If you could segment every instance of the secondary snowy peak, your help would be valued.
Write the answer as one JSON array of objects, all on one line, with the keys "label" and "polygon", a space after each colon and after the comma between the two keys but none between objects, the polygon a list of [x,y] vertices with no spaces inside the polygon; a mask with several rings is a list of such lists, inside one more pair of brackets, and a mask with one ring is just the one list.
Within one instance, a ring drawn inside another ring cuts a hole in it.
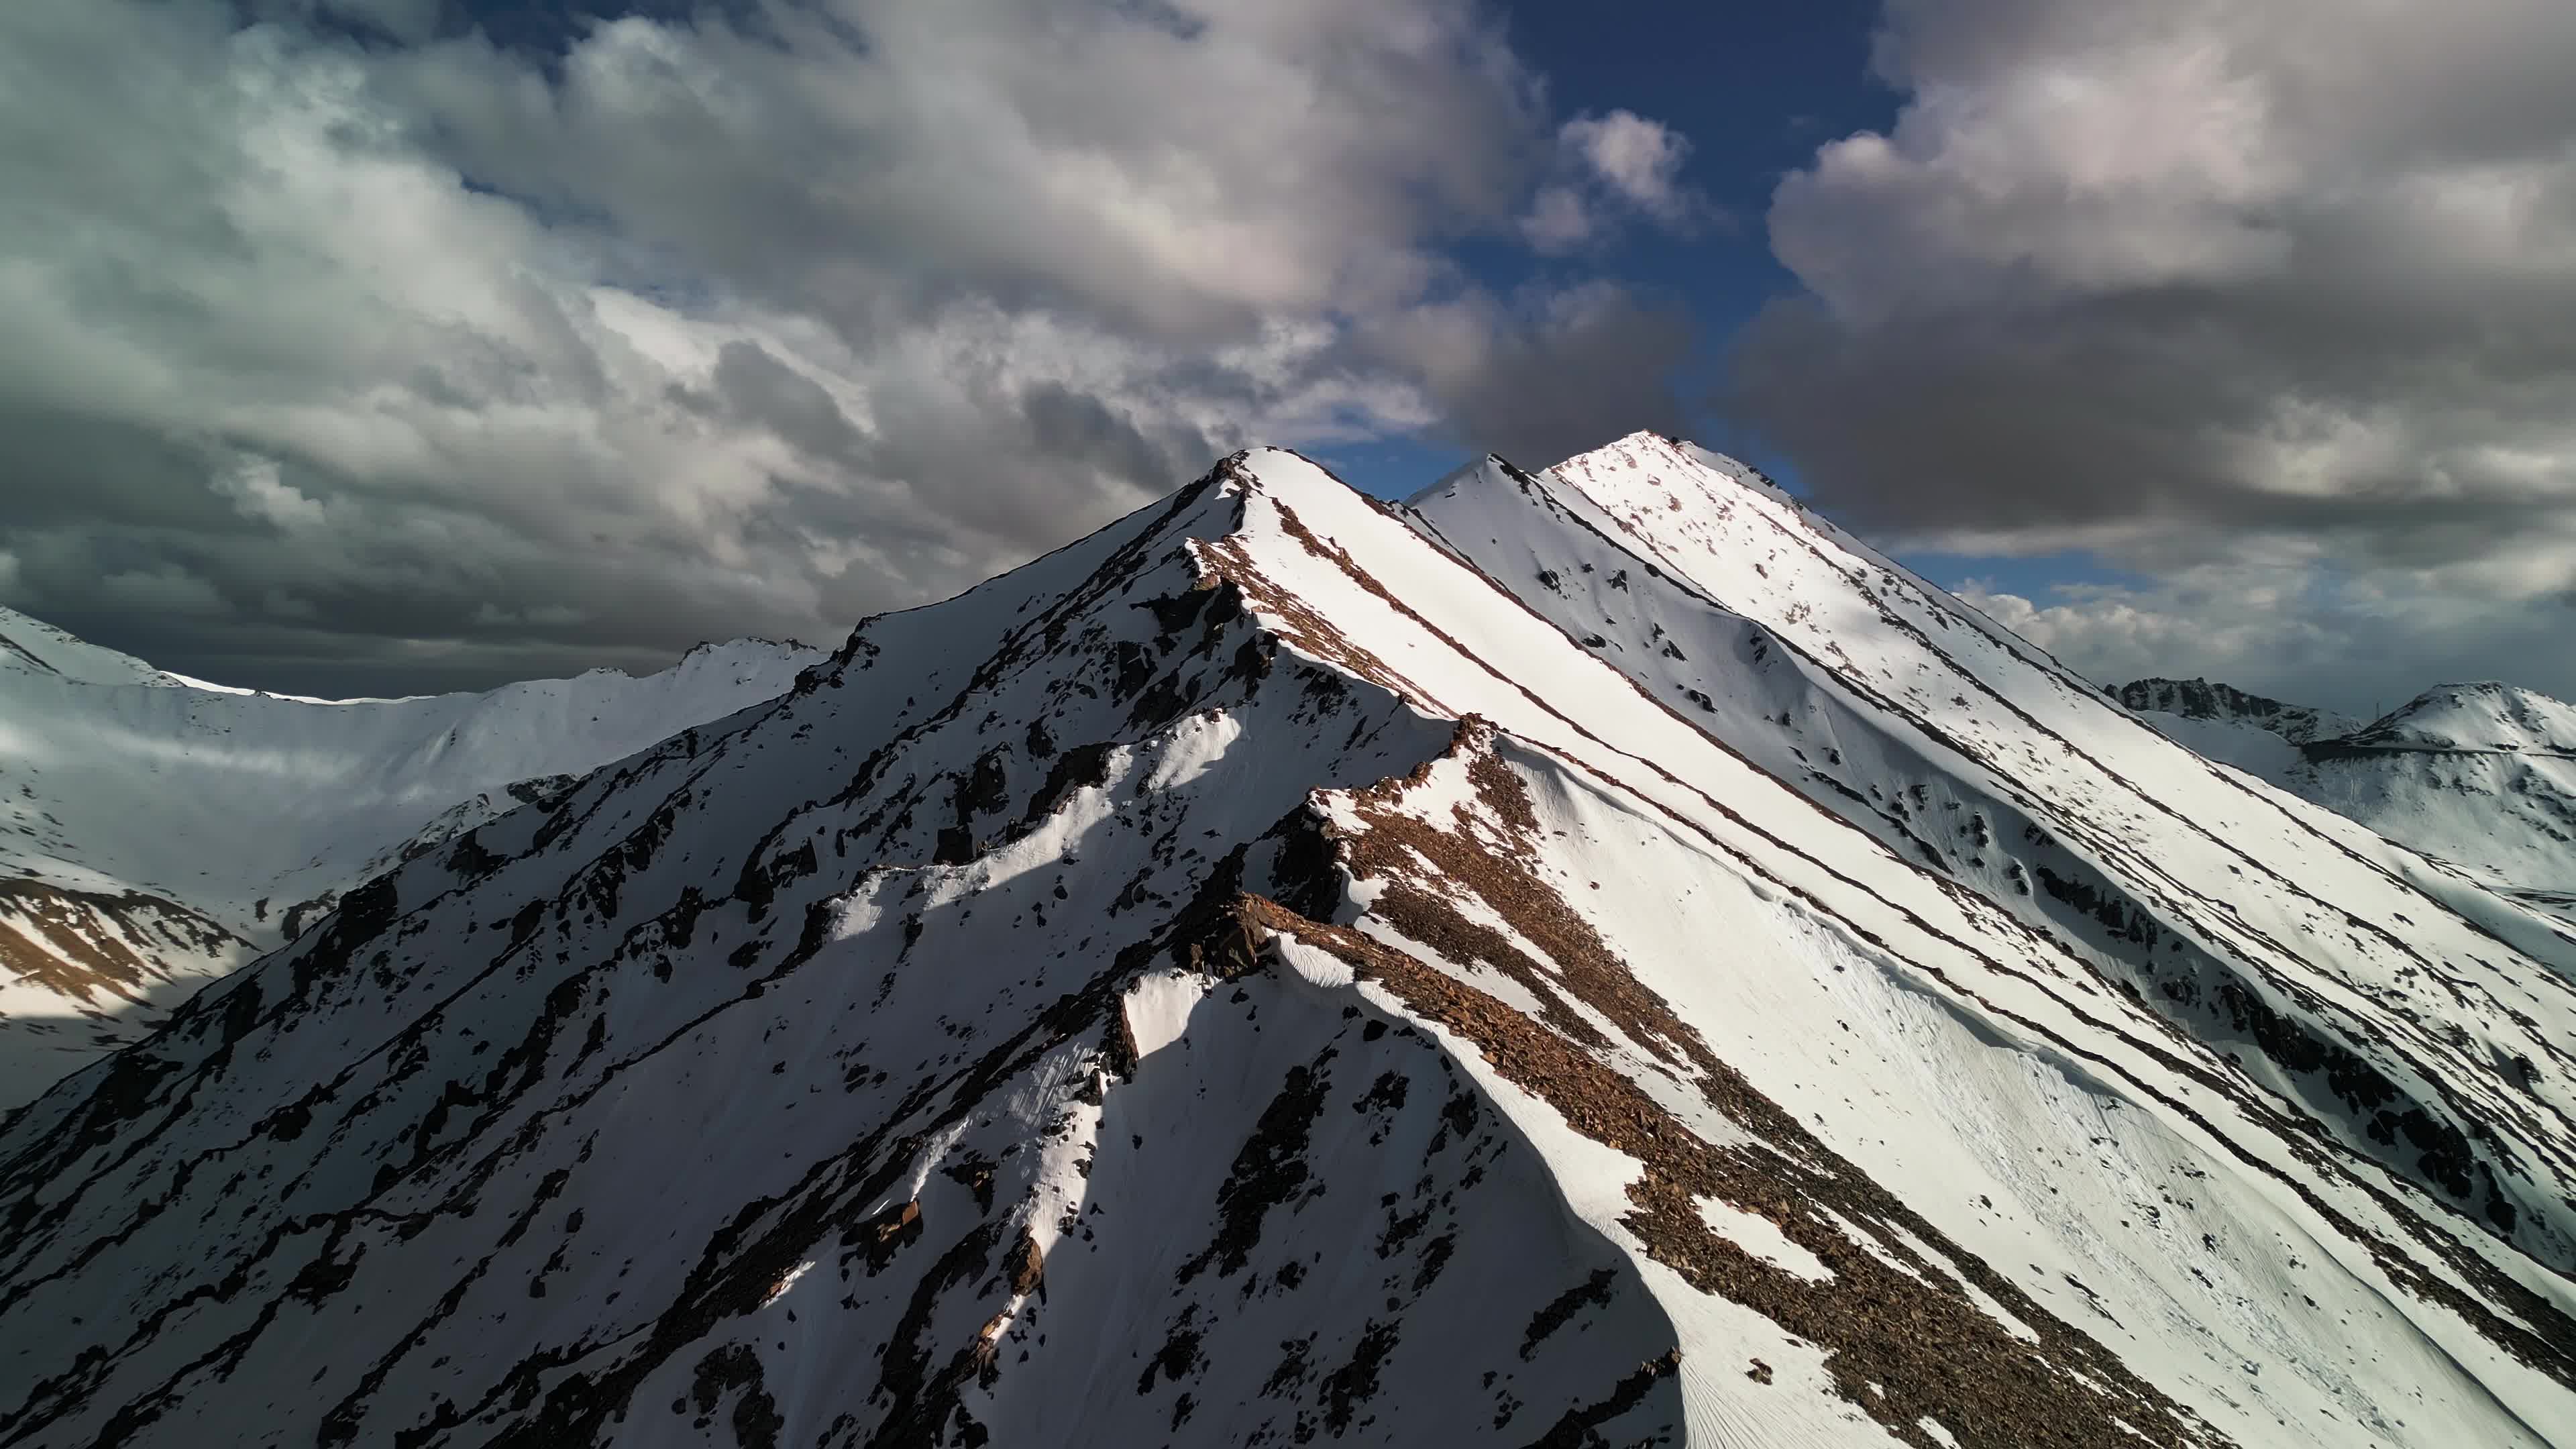
[{"label": "secondary snowy peak", "polygon": [[2506,684],[2480,683],[2439,686],[2348,737],[2303,746],[2303,759],[2283,780],[2288,789],[2354,817],[2397,841],[2443,860],[2537,909],[2576,922],[2576,706]]},{"label": "secondary snowy peak", "polygon": [[[1291,455],[1259,450],[1101,533],[947,603],[871,620],[783,697],[669,741],[351,891],[326,921],[0,1128],[0,1436],[33,1444],[198,1444],[255,1426],[280,1444],[755,1445],[1422,1443],[2570,1444],[2576,1409],[2566,942],[2505,942],[2361,858],[2312,880],[2240,855],[2220,897],[2115,846],[2183,806],[2305,829],[2315,812],[2231,782],[2072,680],[2132,793],[2091,786],[2102,821],[2042,832],[2020,777],[2071,753],[2057,673],[1932,595],[1905,595],[1772,495],[1706,482],[1703,545],[1758,504],[1778,553],[1682,555],[1688,520],[1638,527],[1558,473],[1492,475],[1439,511],[1440,543]],[[1729,614],[1694,581],[1751,561],[1793,578],[1834,639]],[[1936,740],[1907,712],[1975,684],[1907,669],[1929,637],[2018,690]],[[1798,670],[1788,726],[1724,682]],[[1648,596],[1670,622],[1570,612]],[[1892,600],[1855,623],[1854,588]]]},{"label": "secondary snowy peak", "polygon": [[2539,693],[2496,682],[2447,684],[2427,691],[2368,726],[2351,732],[2340,743],[2340,749],[2483,752],[2576,757],[2576,707]]},{"label": "secondary snowy peak", "polygon": [[[2280,720],[2295,723],[2314,713],[2285,705],[2273,725],[2211,712],[2188,715],[2155,712],[2189,702],[2177,693],[2143,688],[2154,680],[2122,689],[2123,700],[2189,747],[2366,825],[2380,834],[2540,911],[2576,921],[2576,715],[2576,707],[2530,691],[2495,683],[2450,684],[2432,689],[2366,727],[2346,720],[2342,732],[2320,737],[2272,733]],[[2247,698],[2223,685],[2211,685],[2211,696]]]},{"label": "secondary snowy peak", "polygon": [[2131,709],[2175,715],[2191,720],[2242,723],[2271,733],[2296,745],[2349,734],[2361,726],[2360,720],[2322,710],[2288,704],[2204,679],[2177,680],[2158,677],[2132,681],[2112,691],[2121,704]]},{"label": "secondary snowy peak", "polygon": [[642,678],[602,669],[573,679],[520,682],[491,692],[395,700],[313,701],[203,684],[91,645],[18,614],[0,615],[0,1059],[0,1107],[12,1106],[97,1053],[141,1036],[175,1000],[318,920],[342,891],[497,814],[559,791],[580,773],[789,688],[799,670],[826,658],[819,650],[755,639],[697,648],[671,668]]},{"label": "secondary snowy peak", "polygon": [[[2563,1053],[2563,1039],[2514,1027],[2526,1000],[2560,996],[2576,941],[2347,821],[2221,771],[2137,720],[2043,654],[1702,449],[1643,434],[1502,487],[1451,490],[1414,511],[1422,529],[1520,595],[1571,639],[1749,759],[1919,867],[1992,903],[2199,1039],[2241,1043],[2256,1075],[2290,1094],[2356,1148],[2401,1162],[2495,1223],[2523,1221],[2520,1203],[2562,1215],[2547,1189],[2526,1197],[2515,1161],[2472,1165],[2488,1116],[2521,1111],[2514,1083],[2476,1107],[2454,1092],[2458,1071],[2491,1072],[2494,1058]],[[2461,1045],[2420,1024],[2464,1006],[2461,988],[2481,999],[2471,1033],[2503,1025],[2513,1044]],[[2480,963],[2464,989],[2428,966]],[[2392,1010],[2418,1023],[2393,1029],[2378,1019]],[[2564,1243],[2545,1252],[2566,1267]]]},{"label": "secondary snowy peak", "polygon": [[[2204,767],[2043,653],[1814,516],[1736,462],[1644,433],[1508,486],[1449,490],[1413,510],[1427,532],[1529,601],[1575,638],[1826,804],[1931,860],[1962,856],[1952,841],[1921,830],[1918,810],[1888,797],[1874,756],[1893,749],[1885,768],[1950,773],[1962,760],[1994,778],[2004,806],[2036,830],[2062,816],[2114,858],[2139,851],[2102,812],[2134,812],[2157,825],[2155,871],[2187,870],[2194,890],[2222,900],[2244,863],[2238,842],[2262,841],[2347,893],[2395,875],[2527,946],[2540,942],[2521,919],[2364,833]],[[2257,876],[2283,881],[2286,932],[2321,881],[2296,885],[2267,867]],[[2032,882],[2007,879],[2008,896]]]},{"label": "secondary snowy peak", "polygon": [[1514,465],[1496,454],[1489,453],[1460,466],[1404,500],[1404,507],[1415,507],[1431,499],[1467,489],[1483,488],[1506,482],[1518,472]]},{"label": "secondary snowy peak", "polygon": [[137,658],[87,643],[62,630],[6,607],[0,607],[0,678],[13,674],[36,675],[82,683],[176,686],[180,681]]}]

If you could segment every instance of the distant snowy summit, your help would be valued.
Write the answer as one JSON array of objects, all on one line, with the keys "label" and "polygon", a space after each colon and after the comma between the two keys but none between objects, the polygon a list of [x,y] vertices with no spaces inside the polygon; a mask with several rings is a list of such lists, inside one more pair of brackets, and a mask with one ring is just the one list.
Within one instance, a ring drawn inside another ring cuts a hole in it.
[{"label": "distant snowy summit", "polygon": [[2119,686],[2114,695],[2192,748],[2337,812],[2537,909],[2576,921],[2576,706],[2517,686],[2491,681],[2439,685],[2370,723],[2251,695],[2211,681],[2150,679]]},{"label": "distant snowy summit", "polygon": [[2379,720],[2347,733],[2338,745],[2349,750],[2416,751],[2451,751],[2548,756],[2576,756],[2576,706],[2506,683],[2489,681],[2443,685],[2427,691]]},{"label": "distant snowy summit", "polygon": [[638,678],[613,669],[468,693],[389,700],[323,701],[210,684],[173,673],[0,608],[0,1110],[12,1106],[103,1051],[141,1037],[190,991],[299,934],[350,888],[515,807],[553,796],[596,767],[782,692],[825,654],[802,645],[754,639],[696,646],[671,668]]},{"label": "distant snowy summit", "polygon": [[2180,680],[2152,677],[2117,686],[2113,693],[2127,708],[2159,712],[2199,721],[2216,721],[2252,725],[2296,744],[2348,734],[2362,722],[2333,712],[2287,704],[2203,679]]},{"label": "distant snowy summit", "polygon": [[1093,535],[948,601],[869,620],[777,697],[664,741],[371,875],[290,942],[0,1124],[0,1435],[26,1445],[623,1446],[1992,1446],[2561,1446],[2576,1429],[2576,933],[2335,814],[2198,755],[2051,658],[1714,453],[1641,433],[1535,473],[1494,459],[1399,507],[1364,498],[1295,454],[1258,448]]}]

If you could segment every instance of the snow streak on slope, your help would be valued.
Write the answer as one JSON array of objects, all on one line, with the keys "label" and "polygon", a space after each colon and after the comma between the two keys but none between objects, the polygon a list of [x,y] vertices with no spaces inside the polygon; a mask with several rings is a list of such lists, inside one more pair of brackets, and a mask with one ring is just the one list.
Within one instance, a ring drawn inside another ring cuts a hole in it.
[{"label": "snow streak on slope", "polygon": [[187,992],[303,930],[345,889],[498,814],[567,787],[578,773],[785,690],[821,652],[754,639],[699,648],[670,670],[638,679],[611,670],[469,694],[384,701],[314,701],[201,685],[0,610],[0,970],[0,1107],[13,1106],[100,1051],[141,1037]]},{"label": "snow streak on slope", "polygon": [[[1612,636],[1559,628],[1302,459],[1260,451],[1104,533],[946,604],[870,621],[789,696],[641,755],[368,884],[286,950],[189,1004],[166,1031],[51,1093],[0,1132],[0,1437],[36,1444],[1249,1444],[2564,1444],[2576,1401],[2563,1062],[2544,1054],[2526,1081],[2464,1058],[2406,1111],[2481,1113],[2470,1164],[2506,1185],[2484,1198],[2303,1104],[2314,1083],[2158,992],[2089,915],[2009,886],[2110,852],[2000,836],[2016,783],[1897,716],[1872,736],[1818,664],[1794,742],[1869,808],[1710,729],[1722,671],[1674,680],[1626,667],[1658,640],[1753,646],[1702,594],[1665,597],[1676,624]],[[2241,887],[2253,924],[2205,928],[2282,1031],[2350,1021],[2395,1039],[2568,1040],[2568,990],[2548,968],[2377,874],[2352,930],[2402,904],[2408,950],[2477,943],[2491,996],[2363,987],[2256,932],[2275,905]],[[1536,548],[1624,594],[1658,579],[1505,475],[1476,520]],[[2154,907],[2199,920],[2228,910],[2163,879]]]},{"label": "snow streak on slope", "polygon": [[[2438,686],[2366,727],[2352,721],[2330,736],[2293,729],[2278,735],[2251,716],[2242,722],[2155,716],[2157,727],[2201,751],[2359,822],[2406,847],[2457,867],[2480,882],[2537,908],[2576,920],[2576,706],[2508,685],[2489,682]],[[2182,701],[2132,685],[2120,692],[2135,708],[2162,709]],[[2274,725],[2311,713],[2286,707]]]}]

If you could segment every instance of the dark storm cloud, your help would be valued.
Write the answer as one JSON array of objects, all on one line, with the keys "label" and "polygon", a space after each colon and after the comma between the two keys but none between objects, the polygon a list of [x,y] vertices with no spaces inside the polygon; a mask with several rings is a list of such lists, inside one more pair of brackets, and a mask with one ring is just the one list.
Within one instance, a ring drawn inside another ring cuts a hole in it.
[{"label": "dark storm cloud", "polygon": [[909,297],[967,295],[1086,310],[1129,330],[1201,341],[1230,334],[1261,314],[1408,293],[1431,262],[1422,243],[1506,215],[1541,147],[1530,79],[1484,22],[1457,0],[1205,4],[1178,26],[1168,8],[1039,0],[962,0],[935,6],[848,0],[699,15],[687,30],[631,19],[600,26],[567,55],[558,84],[532,88],[515,56],[466,44],[426,50],[387,71],[387,85],[439,129],[442,150],[479,181],[572,211],[616,217],[703,273],[800,309],[838,300],[855,277],[865,306],[899,286]]},{"label": "dark storm cloud", "polygon": [[1149,437],[1136,423],[1096,397],[1078,392],[1051,380],[1028,389],[1018,401],[1034,450],[1048,457],[1086,463],[1103,476],[1148,482],[1161,480],[1175,486],[1186,480],[1180,472],[1214,456],[1206,435],[1194,429],[1174,430],[1161,442]]},{"label": "dark storm cloud", "polygon": [[[1890,134],[1845,137],[1779,186],[1769,220],[1774,250],[1807,289],[1762,314],[1735,351],[1729,407],[1788,453],[1825,504],[1864,524],[1963,549],[2042,552],[2079,545],[2168,579],[2204,570],[2193,597],[2218,610],[2268,572],[2298,570],[2321,656],[2378,669],[2370,637],[2422,621],[2444,657],[2493,659],[2531,611],[2559,618],[2576,570],[2576,87],[2576,10],[2542,0],[2357,8],[2327,0],[2132,0],[2072,7],[2013,0],[1894,0],[1876,51],[1878,70],[1911,97]],[[2105,628],[2184,610],[2181,593],[2060,599]],[[2561,690],[2576,683],[2552,656],[2535,662]],[[2242,655],[2255,662],[2285,646],[2270,635]]]},{"label": "dark storm cloud", "polygon": [[[733,341],[719,350],[711,384],[724,414],[743,426],[766,430],[793,447],[815,457],[854,463],[865,449],[866,440],[820,383],[781,362],[753,341]],[[675,391],[684,397],[694,396],[675,384]]]},{"label": "dark storm cloud", "polygon": [[[2247,297],[2197,294],[2069,301],[2032,314],[1907,316],[1855,330],[1809,299],[1772,306],[1741,339],[1733,397],[1796,459],[1826,499],[1882,527],[1926,534],[1958,531],[2055,537],[2097,529],[2145,542],[2164,529],[2243,527],[2344,535],[2347,546],[2402,564],[2475,557],[2566,516],[2576,494],[2509,451],[2516,439],[2546,454],[2564,451],[2557,403],[2576,404],[2576,370],[2546,366],[2501,376],[2486,332],[2465,316],[2400,337],[2357,338],[2351,319],[2321,319],[2310,329]],[[2523,417],[2497,416],[2498,403],[2530,411]]]},{"label": "dark storm cloud", "polygon": [[1422,308],[1395,317],[1371,333],[1375,346],[1423,375],[1454,439],[1540,468],[1638,428],[1680,432],[1684,413],[1671,379],[1694,341],[1688,313],[1601,283],[1565,291],[1535,293],[1508,303],[1485,298]]},{"label": "dark storm cloud", "polygon": [[[1248,441],[1321,444],[1432,428],[1536,449],[1584,445],[1634,424],[1631,401],[1565,384],[1601,374],[1626,337],[1673,355],[1644,311],[1589,282],[1506,302],[1486,295],[1443,252],[1468,233],[1507,237],[1560,151],[1532,76],[1467,0],[1205,0],[1191,4],[850,0],[572,10],[535,28],[432,0],[32,0],[0,7],[0,304],[14,335],[0,355],[0,600],[190,673],[311,692],[396,691],[663,656],[700,638],[746,632],[834,637],[858,615],[947,593],[1139,505]],[[1681,139],[1625,112],[1587,132],[1597,169],[1652,217]],[[1388,348],[1350,319],[1436,319],[1437,343]]]}]

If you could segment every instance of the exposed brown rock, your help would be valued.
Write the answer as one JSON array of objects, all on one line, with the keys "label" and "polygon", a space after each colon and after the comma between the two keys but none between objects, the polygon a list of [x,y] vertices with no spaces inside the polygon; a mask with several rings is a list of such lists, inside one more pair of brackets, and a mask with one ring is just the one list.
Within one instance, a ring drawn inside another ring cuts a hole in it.
[{"label": "exposed brown rock", "polygon": [[1025,1227],[1004,1261],[1004,1271],[1010,1292],[1017,1296],[1025,1296],[1040,1289],[1044,1276],[1044,1256],[1033,1235]]},{"label": "exposed brown rock", "polygon": [[0,880],[0,969],[85,1003],[102,1004],[107,997],[140,1004],[152,985],[171,979],[164,952],[206,959],[250,944],[203,914],[162,897],[134,890],[112,893],[78,890],[22,878]]}]

